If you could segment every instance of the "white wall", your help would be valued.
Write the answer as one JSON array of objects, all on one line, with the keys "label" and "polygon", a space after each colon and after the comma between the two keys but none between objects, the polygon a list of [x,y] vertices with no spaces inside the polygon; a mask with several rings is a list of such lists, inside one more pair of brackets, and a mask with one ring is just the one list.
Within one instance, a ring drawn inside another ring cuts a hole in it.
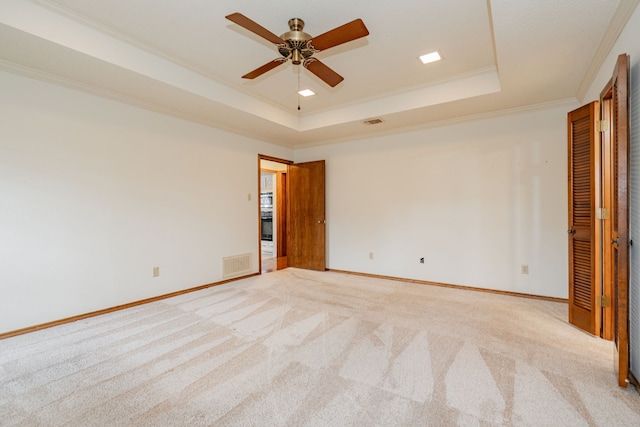
[{"label": "white wall", "polygon": [[[221,257],[246,253],[252,253],[252,271],[258,272],[257,153],[284,158],[294,157],[290,150],[31,79],[0,72],[0,272],[0,333],[218,281],[222,278]],[[160,266],[160,277],[152,278],[152,272],[154,266]]]},{"label": "white wall", "polygon": [[[295,151],[295,161],[326,159],[327,189],[328,268],[563,298],[567,298],[567,199],[566,114],[571,108],[564,107],[514,114],[437,128],[419,130],[329,146],[322,146]],[[521,274],[521,265],[529,265],[529,275]],[[369,259],[369,252],[374,252],[374,260]],[[418,263],[423,256],[425,264]]]},{"label": "white wall", "polygon": [[[257,153],[299,161],[327,159],[328,268],[567,298],[566,114],[572,107],[534,111],[296,151],[286,149],[30,79],[0,72],[0,293],[0,333],[220,280],[222,256],[251,252],[253,256],[253,269],[257,272]],[[625,51],[632,56],[632,99],[631,238],[640,243],[640,139],[639,131],[640,11],[635,11],[583,102],[595,99],[611,74],[616,56]],[[631,250],[632,370],[640,371],[640,254],[635,247]],[[160,266],[160,278],[151,278],[152,267]],[[519,274],[522,264],[529,265],[530,275]]]},{"label": "white wall", "polygon": [[629,297],[630,319],[630,329],[631,369],[637,378],[640,373],[640,41],[640,8],[637,7],[600,70],[584,101],[586,103],[599,98],[600,93],[612,75],[618,55],[625,53],[630,55],[630,139],[631,149],[629,190],[630,194],[630,238],[635,243],[630,249],[630,260],[631,264]]}]

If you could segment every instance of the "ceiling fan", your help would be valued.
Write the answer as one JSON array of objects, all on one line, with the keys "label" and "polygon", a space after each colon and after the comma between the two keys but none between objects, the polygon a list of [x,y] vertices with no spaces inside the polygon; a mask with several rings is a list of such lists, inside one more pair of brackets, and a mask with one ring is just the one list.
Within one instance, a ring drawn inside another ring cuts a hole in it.
[{"label": "ceiling fan", "polygon": [[294,65],[304,64],[303,66],[330,86],[334,87],[341,82],[344,78],[320,61],[313,57],[314,53],[366,36],[370,33],[361,19],[357,19],[313,38],[303,31],[304,21],[298,18],[293,18],[288,21],[290,31],[286,32],[279,37],[260,25],[240,13],[234,13],[225,17],[229,20],[275,44],[281,56],[246,74],[242,78],[253,79],[285,63],[290,59]]}]

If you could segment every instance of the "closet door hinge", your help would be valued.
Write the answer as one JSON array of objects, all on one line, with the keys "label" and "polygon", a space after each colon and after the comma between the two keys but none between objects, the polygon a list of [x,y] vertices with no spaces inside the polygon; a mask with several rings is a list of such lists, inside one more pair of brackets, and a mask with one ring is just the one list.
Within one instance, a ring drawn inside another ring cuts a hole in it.
[{"label": "closet door hinge", "polygon": [[599,295],[598,297],[597,295],[596,305],[599,307],[606,308],[611,307],[611,299],[609,296],[603,295]]},{"label": "closet door hinge", "polygon": [[607,120],[601,120],[596,122],[596,131],[599,132],[605,132],[609,130],[609,121]]},{"label": "closet door hinge", "polygon": [[596,211],[596,219],[600,220],[604,220],[609,219],[609,210],[606,208],[597,208]]}]

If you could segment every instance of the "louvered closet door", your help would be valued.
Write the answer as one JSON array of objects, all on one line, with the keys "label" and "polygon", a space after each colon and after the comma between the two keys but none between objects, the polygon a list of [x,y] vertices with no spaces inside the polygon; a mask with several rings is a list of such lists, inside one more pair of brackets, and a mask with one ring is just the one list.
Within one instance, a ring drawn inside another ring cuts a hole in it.
[{"label": "louvered closet door", "polygon": [[568,113],[568,140],[569,224],[568,230],[569,250],[569,322],[589,333],[596,335],[596,298],[597,284],[596,280],[595,205],[595,124],[598,101],[594,102]]}]

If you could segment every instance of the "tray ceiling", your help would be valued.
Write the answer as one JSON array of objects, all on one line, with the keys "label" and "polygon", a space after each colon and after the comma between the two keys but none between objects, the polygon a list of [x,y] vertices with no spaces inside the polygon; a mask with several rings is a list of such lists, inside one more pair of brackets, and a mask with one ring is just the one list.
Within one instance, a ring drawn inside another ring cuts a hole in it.
[{"label": "tray ceiling", "polygon": [[[285,146],[298,147],[321,144],[531,106],[579,100],[607,52],[597,47],[611,44],[639,1],[611,0],[551,1],[529,0],[450,0],[446,1],[400,0],[390,8],[388,2],[370,0],[307,2],[280,0],[273,2],[180,0],[4,0],[0,6],[0,68],[20,73]],[[287,21],[294,17],[305,19],[304,31],[315,36],[359,17],[364,20],[370,35],[315,55],[346,79],[332,89],[302,67],[287,63],[251,81],[239,77],[278,56],[274,45],[224,18],[238,11],[278,35],[288,30]],[[422,65],[416,57],[437,49],[445,59],[437,63]],[[298,98],[298,87],[312,89],[317,95],[307,98]],[[367,125],[363,121],[381,117],[381,124]]]}]

